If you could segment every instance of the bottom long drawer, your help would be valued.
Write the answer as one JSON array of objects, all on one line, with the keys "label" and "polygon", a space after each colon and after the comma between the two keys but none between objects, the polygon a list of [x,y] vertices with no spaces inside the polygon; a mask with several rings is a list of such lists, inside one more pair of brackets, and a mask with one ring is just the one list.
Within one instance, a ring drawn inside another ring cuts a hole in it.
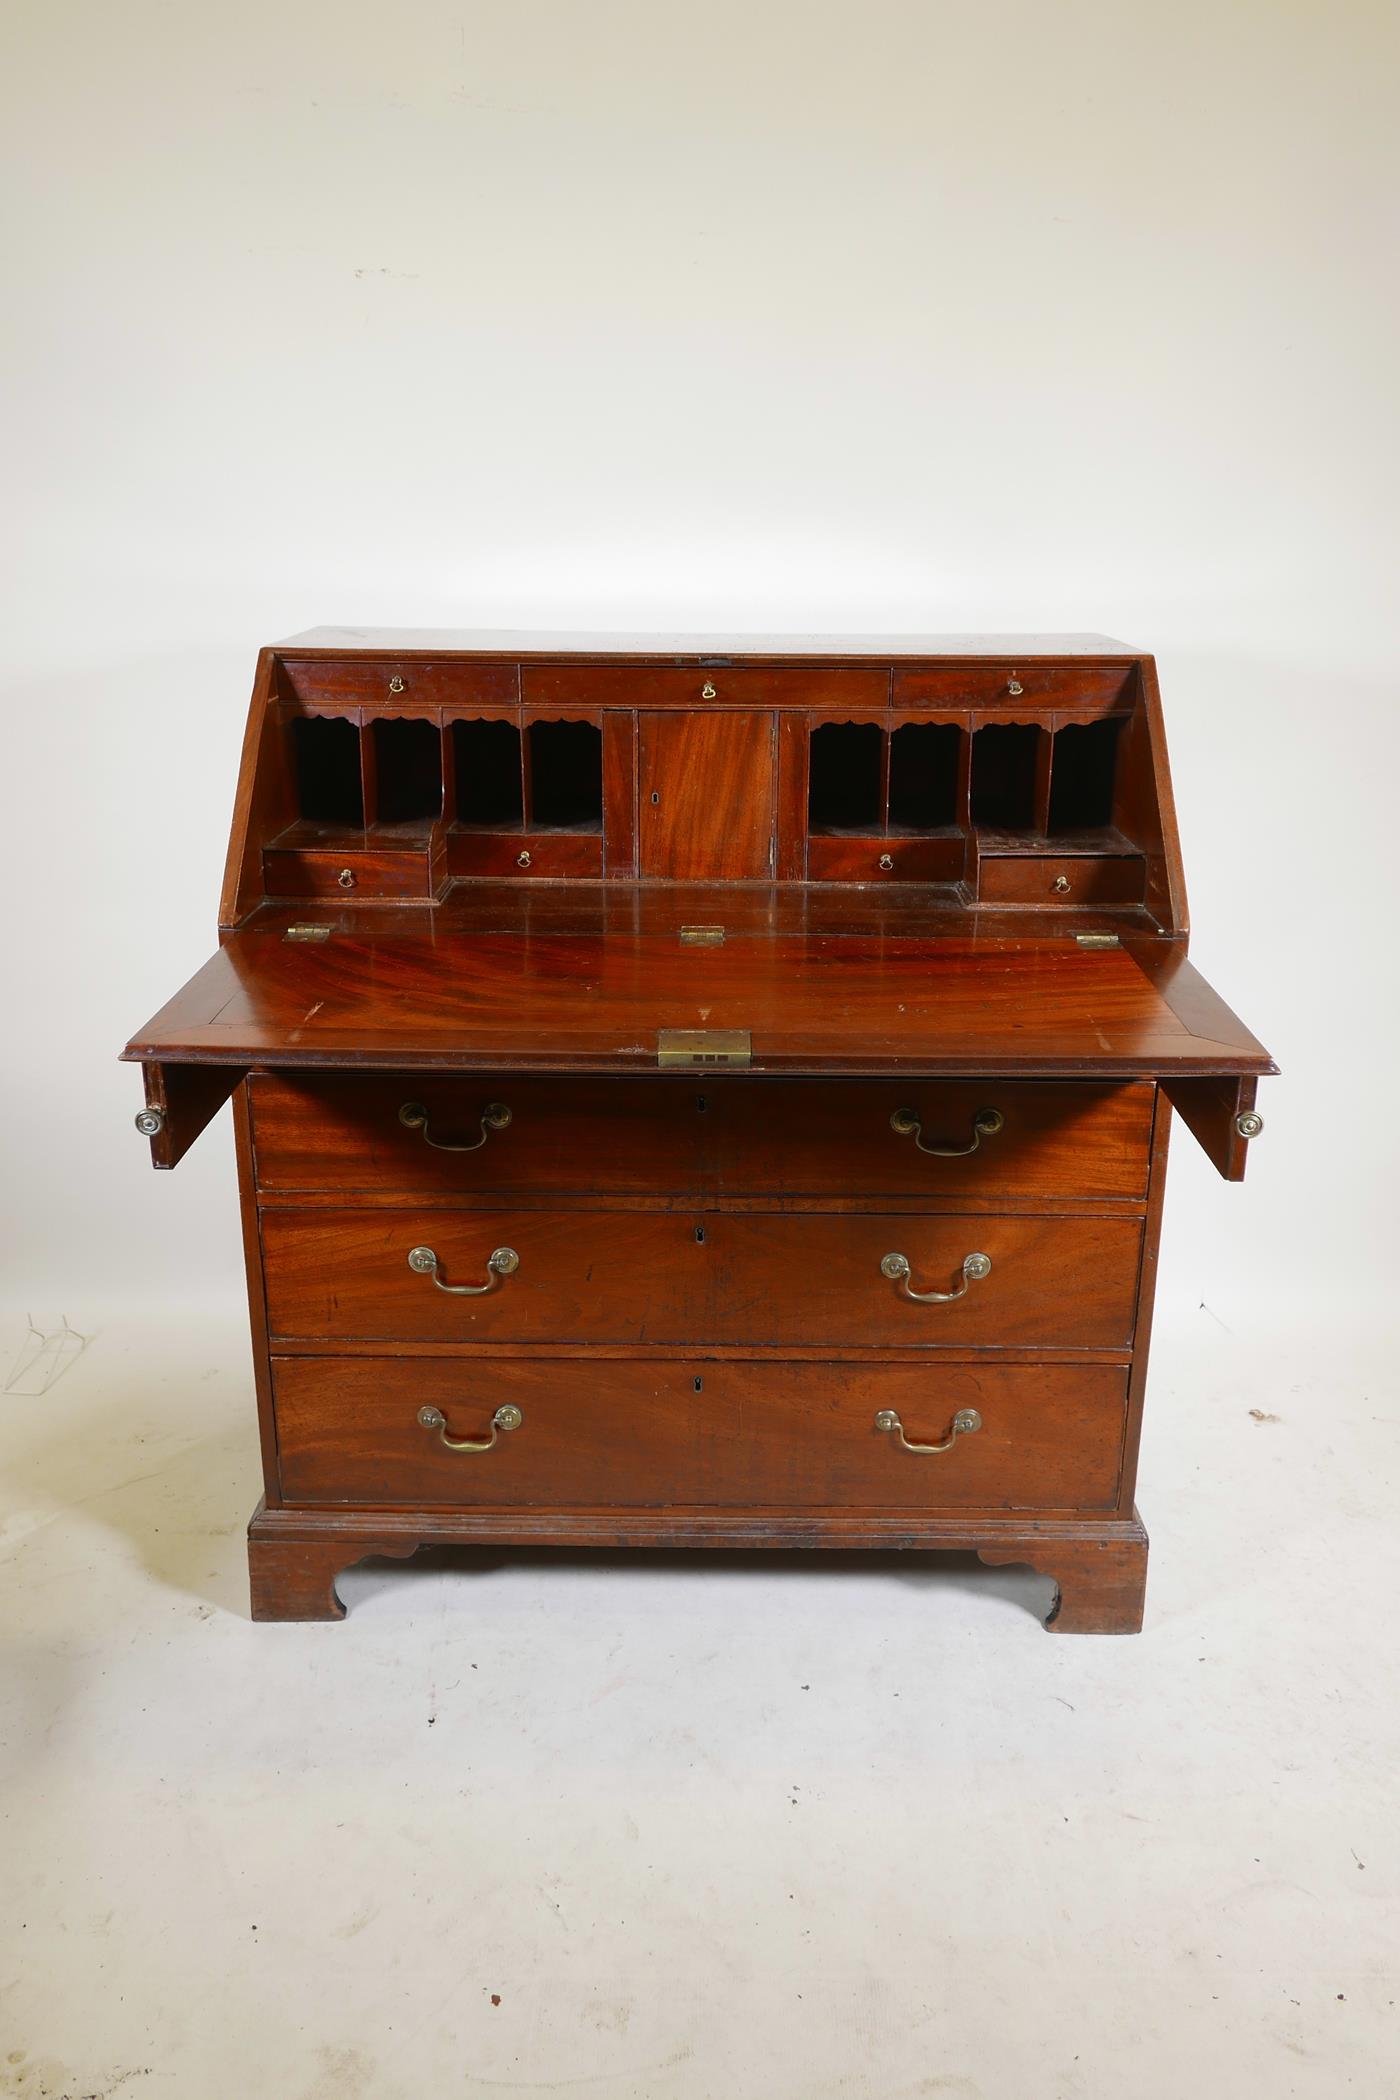
[{"label": "bottom long drawer", "polygon": [[[1109,1509],[1116,1503],[1125,1425],[1127,1370],[1111,1365],[1009,1366],[563,1360],[540,1362],[302,1357],[274,1358],[275,1405],[282,1491],[288,1503],[468,1507],[980,1509]],[[906,1447],[944,1445],[923,1454]]]}]

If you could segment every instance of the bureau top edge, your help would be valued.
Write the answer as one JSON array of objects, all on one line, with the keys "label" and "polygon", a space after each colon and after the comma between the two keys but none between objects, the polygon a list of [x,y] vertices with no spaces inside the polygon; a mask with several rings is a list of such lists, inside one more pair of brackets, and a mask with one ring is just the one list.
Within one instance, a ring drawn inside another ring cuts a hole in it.
[{"label": "bureau top edge", "polygon": [[782,661],[868,662],[873,659],[955,661],[1007,657],[1060,661],[1072,657],[1106,658],[1122,662],[1146,662],[1150,652],[1099,633],[913,634],[842,636],[669,633],[651,634],[350,627],[324,626],[308,629],[270,644],[277,654],[405,656],[469,655],[514,660],[698,664],[717,657],[737,664]]}]

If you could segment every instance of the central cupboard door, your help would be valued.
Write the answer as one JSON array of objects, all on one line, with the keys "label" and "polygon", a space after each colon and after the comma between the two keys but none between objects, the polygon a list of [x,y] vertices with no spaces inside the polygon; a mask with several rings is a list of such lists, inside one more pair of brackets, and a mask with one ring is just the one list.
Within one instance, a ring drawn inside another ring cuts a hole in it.
[{"label": "central cupboard door", "polygon": [[775,716],[770,712],[642,713],[639,718],[640,873],[644,877],[689,881],[770,879],[773,873],[776,764]]}]

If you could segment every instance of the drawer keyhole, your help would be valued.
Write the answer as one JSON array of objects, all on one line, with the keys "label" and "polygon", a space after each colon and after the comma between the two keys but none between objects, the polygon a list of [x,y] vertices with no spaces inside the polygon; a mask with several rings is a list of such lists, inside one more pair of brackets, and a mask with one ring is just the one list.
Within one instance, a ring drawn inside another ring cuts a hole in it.
[{"label": "drawer keyhole", "polygon": [[703,1392],[703,1377],[696,1375],[693,1379],[693,1389],[696,1394]]},{"label": "drawer keyhole", "polygon": [[701,1245],[705,1244],[706,1238],[706,1230],[704,1225],[696,1225],[694,1229],[694,1237],[697,1244]]},{"label": "drawer keyhole", "polygon": [[652,806],[659,806],[660,798],[659,791],[652,791],[650,798]]},{"label": "drawer keyhole", "polygon": [[707,1098],[702,1095],[695,1097],[695,1105],[698,1112],[705,1112],[707,1108]]}]

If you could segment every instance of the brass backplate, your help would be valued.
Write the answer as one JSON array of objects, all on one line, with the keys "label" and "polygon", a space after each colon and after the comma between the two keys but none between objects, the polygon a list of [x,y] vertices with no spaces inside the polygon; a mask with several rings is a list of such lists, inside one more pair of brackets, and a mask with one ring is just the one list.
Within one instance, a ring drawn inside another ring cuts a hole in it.
[{"label": "brass backplate", "polygon": [[750,1030],[698,1030],[664,1029],[658,1031],[657,1046],[658,1064],[663,1067],[706,1068],[719,1067],[749,1067],[752,1055]]},{"label": "brass backplate", "polygon": [[328,939],[332,928],[327,924],[298,923],[289,925],[283,936],[284,941],[295,942],[314,942]]},{"label": "brass backplate", "polygon": [[725,940],[725,927],[721,924],[692,924],[680,926],[680,944],[690,946],[716,946],[723,945]]}]

